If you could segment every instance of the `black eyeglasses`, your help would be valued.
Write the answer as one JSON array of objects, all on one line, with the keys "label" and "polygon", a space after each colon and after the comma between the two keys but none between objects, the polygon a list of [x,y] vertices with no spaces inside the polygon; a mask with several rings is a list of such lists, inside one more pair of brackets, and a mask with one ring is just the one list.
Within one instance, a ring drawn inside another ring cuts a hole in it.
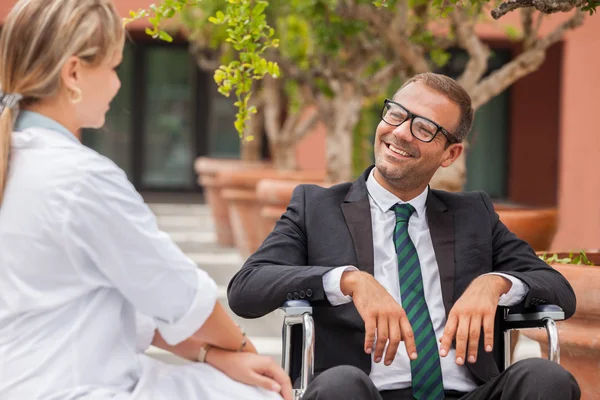
[{"label": "black eyeglasses", "polygon": [[412,135],[417,139],[424,142],[432,142],[440,131],[447,139],[451,143],[458,143],[458,141],[453,135],[436,123],[427,118],[415,114],[409,111],[400,104],[388,99],[385,99],[381,117],[386,124],[393,126],[399,126],[406,121],[410,119],[410,130]]}]

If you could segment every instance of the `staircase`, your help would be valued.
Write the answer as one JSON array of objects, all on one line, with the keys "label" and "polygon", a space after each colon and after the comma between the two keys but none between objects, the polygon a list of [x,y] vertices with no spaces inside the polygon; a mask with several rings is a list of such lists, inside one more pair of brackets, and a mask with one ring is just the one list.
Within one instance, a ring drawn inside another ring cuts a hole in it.
[{"label": "staircase", "polygon": [[[281,359],[281,339],[282,315],[280,310],[261,318],[250,320],[239,318],[230,309],[227,302],[226,289],[231,278],[241,267],[244,261],[236,249],[223,247],[217,244],[209,208],[205,205],[191,204],[148,203],[150,207],[157,216],[159,227],[169,235],[183,251],[214,279],[218,286],[219,292],[219,301],[235,321],[244,328],[260,354],[269,355],[279,364]],[[158,348],[151,347],[147,352],[151,356],[170,363],[179,364],[188,362]]]}]

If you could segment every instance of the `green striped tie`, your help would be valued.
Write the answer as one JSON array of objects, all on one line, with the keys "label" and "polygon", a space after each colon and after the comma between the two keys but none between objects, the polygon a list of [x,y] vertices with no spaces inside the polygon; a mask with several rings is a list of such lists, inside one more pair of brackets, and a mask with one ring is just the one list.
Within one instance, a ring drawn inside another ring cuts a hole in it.
[{"label": "green striped tie", "polygon": [[402,304],[413,330],[418,356],[417,360],[411,360],[412,388],[414,398],[418,400],[437,400],[444,399],[444,392],[441,367],[438,348],[435,334],[425,299],[421,269],[416,249],[408,234],[408,222],[410,217],[415,210],[410,204],[397,204],[393,206],[396,216],[396,224],[393,237],[397,255],[399,279]]}]

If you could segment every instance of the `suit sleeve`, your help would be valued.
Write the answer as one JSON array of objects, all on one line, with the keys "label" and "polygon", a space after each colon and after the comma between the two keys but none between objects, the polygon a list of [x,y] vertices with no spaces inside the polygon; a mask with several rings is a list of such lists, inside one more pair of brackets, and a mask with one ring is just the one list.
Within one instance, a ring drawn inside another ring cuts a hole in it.
[{"label": "suit sleeve", "polygon": [[554,304],[560,306],[563,310],[567,319],[574,314],[576,306],[576,297],[570,284],[561,274],[539,258],[528,243],[520,239],[501,222],[498,215],[494,210],[491,200],[486,193],[480,192],[491,220],[493,241],[493,272],[501,272],[519,279],[528,286],[529,290],[520,305],[522,307],[529,307],[542,304]]},{"label": "suit sleeve", "polygon": [[294,191],[287,209],[271,232],[257,251],[247,259],[241,270],[233,277],[228,286],[228,299],[230,308],[238,315],[245,318],[255,318],[263,316],[282,306],[285,301],[295,299],[302,299],[307,300],[314,304],[320,302],[329,305],[323,284],[323,275],[336,267],[308,266],[308,243],[305,224],[305,214],[306,210],[305,189],[301,184]]}]

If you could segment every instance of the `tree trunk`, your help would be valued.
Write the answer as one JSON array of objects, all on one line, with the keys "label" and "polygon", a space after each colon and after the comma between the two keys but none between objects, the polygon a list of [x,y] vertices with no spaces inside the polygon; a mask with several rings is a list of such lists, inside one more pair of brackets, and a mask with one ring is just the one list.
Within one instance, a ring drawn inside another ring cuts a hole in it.
[{"label": "tree trunk", "polygon": [[353,131],[358,122],[362,105],[362,96],[358,94],[355,87],[351,84],[341,83],[339,92],[335,94],[334,98],[327,101],[328,107],[320,107],[320,111],[328,113],[322,115],[321,120],[326,122],[327,127],[326,142],[326,179],[328,183],[332,183],[346,182],[352,180]]},{"label": "tree trunk", "polygon": [[462,191],[466,182],[466,157],[464,151],[459,158],[449,167],[445,168],[440,167],[434,175],[430,183],[431,188],[453,192],[458,192]]},{"label": "tree trunk", "polygon": [[272,157],[272,161],[275,169],[280,170],[295,170],[297,167],[296,152],[296,148],[293,144],[286,141],[276,141],[275,143],[271,142],[270,145]]},{"label": "tree trunk", "polygon": [[[244,161],[258,161],[262,159],[263,137],[263,128],[264,124],[263,107],[258,106],[258,112],[252,116],[247,125],[245,134],[241,141],[241,159]],[[249,136],[253,136],[252,141],[245,138]]]}]

